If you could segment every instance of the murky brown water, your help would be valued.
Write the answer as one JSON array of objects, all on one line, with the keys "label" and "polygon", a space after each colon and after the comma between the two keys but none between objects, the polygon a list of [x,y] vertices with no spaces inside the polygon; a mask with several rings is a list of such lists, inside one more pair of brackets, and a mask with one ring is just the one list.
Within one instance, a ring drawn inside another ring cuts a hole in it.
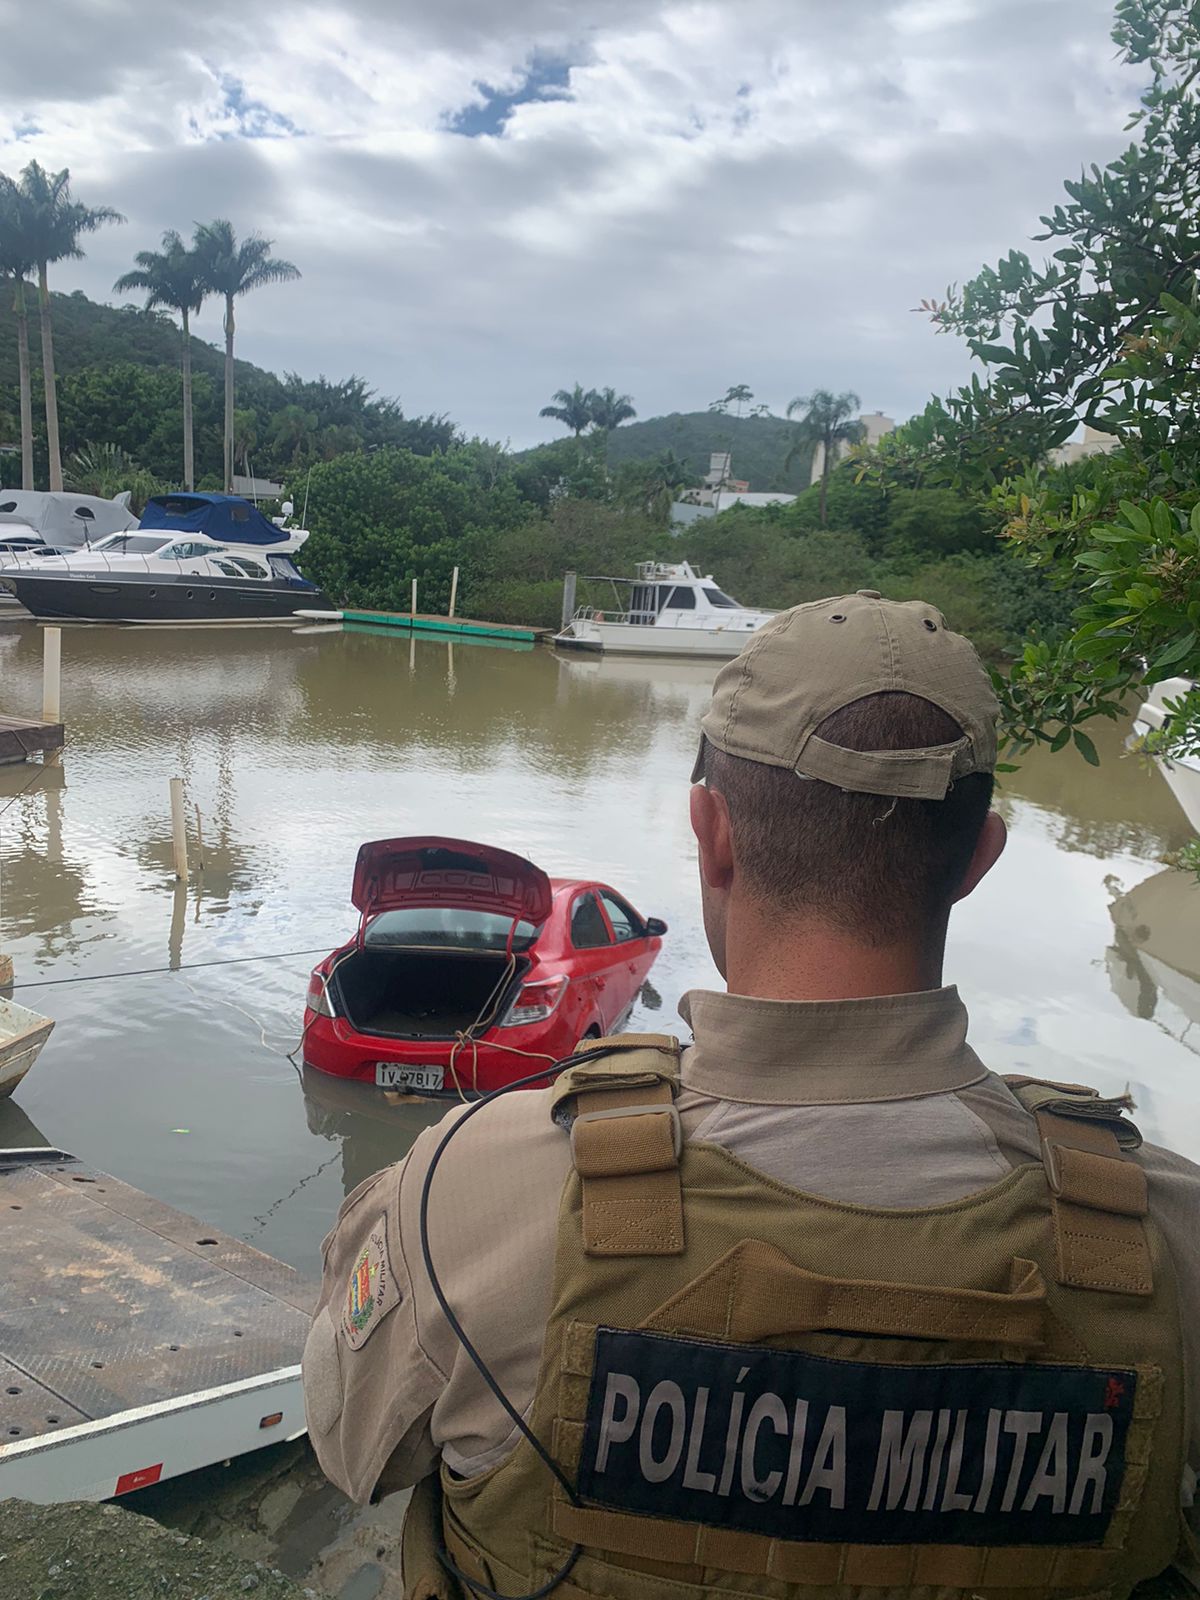
[{"label": "murky brown water", "polygon": [[[556,658],[552,653],[336,632],[75,629],[63,632],[63,698],[69,738],[61,769],[0,768],[0,948],[14,953],[18,983],[331,947],[353,930],[349,883],[357,845],[370,836],[429,831],[479,837],[529,854],[551,871],[607,877],[672,929],[652,980],[662,1005],[639,1005],[633,1026],[673,1028],[680,993],[716,981],[702,937],[686,803],[688,772],[712,667]],[[308,1270],[343,1192],[404,1149],[439,1107],[390,1106],[373,1090],[297,1074],[284,1055],[297,1042],[309,957],[17,991],[17,996],[57,1018],[55,1036],[12,1103],[0,1105],[0,1143],[51,1142]],[[995,1067],[1133,1088],[1147,1135],[1200,1158],[1200,892],[1159,860],[1188,836],[1188,824],[1161,776],[1120,755],[1125,728],[1104,729],[1099,772],[1070,756],[1031,758],[1003,797],[1013,836],[1004,862],[954,919],[948,969],[973,1011],[975,1048]],[[40,634],[31,624],[0,624],[0,710],[34,714],[40,704]],[[184,892],[173,888],[167,779],[181,773],[203,820],[207,864]]]}]

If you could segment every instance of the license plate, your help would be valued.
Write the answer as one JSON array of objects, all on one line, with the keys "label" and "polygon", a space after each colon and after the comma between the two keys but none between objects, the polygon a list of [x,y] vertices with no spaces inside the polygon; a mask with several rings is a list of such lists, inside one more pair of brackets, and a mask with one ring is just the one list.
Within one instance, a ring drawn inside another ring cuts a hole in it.
[{"label": "license plate", "polygon": [[442,1090],[444,1083],[444,1068],[439,1065],[410,1065],[380,1062],[376,1064],[375,1071],[376,1084],[380,1087],[415,1092],[429,1092]]}]

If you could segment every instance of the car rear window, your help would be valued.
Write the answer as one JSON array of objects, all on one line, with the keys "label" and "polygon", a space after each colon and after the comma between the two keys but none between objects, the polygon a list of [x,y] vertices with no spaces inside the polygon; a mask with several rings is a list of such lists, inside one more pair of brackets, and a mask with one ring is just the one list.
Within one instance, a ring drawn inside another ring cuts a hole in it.
[{"label": "car rear window", "polygon": [[[406,908],[381,912],[367,924],[363,943],[372,948],[412,946],[467,949],[504,952],[508,947],[512,918],[502,914],[450,907]],[[512,942],[513,950],[526,950],[537,936],[538,929],[527,921],[518,921]]]}]

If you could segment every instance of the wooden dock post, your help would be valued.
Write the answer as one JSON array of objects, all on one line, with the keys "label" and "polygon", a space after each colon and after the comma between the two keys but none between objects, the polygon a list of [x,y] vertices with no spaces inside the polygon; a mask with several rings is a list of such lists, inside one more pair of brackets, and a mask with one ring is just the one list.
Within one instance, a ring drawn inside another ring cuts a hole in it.
[{"label": "wooden dock post", "polygon": [[188,877],[188,868],[185,811],[183,785],[183,778],[173,777],[169,780],[172,826],[174,864],[177,881],[186,884]]},{"label": "wooden dock post", "polygon": [[568,571],[564,576],[562,607],[562,630],[566,630],[574,616],[576,599],[577,574],[573,571]]},{"label": "wooden dock post", "polygon": [[418,590],[417,579],[413,577],[411,587],[411,616],[415,619],[417,612],[417,594]]},{"label": "wooden dock post", "polygon": [[46,625],[43,629],[43,701],[42,722],[53,724],[61,721],[61,627]]},{"label": "wooden dock post", "polygon": [[459,575],[459,567],[456,565],[453,569],[452,576],[451,589],[448,613],[448,618],[453,618],[455,614],[455,610]]}]

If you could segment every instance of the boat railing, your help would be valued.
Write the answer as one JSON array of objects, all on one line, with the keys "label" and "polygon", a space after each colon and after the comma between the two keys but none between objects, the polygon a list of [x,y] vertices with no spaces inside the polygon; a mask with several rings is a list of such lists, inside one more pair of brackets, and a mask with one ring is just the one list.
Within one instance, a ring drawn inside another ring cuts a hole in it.
[{"label": "boat railing", "polygon": [[627,625],[636,620],[653,620],[652,617],[643,618],[639,615],[626,610],[606,610],[590,605],[578,605],[572,617],[573,621],[608,623]]}]

